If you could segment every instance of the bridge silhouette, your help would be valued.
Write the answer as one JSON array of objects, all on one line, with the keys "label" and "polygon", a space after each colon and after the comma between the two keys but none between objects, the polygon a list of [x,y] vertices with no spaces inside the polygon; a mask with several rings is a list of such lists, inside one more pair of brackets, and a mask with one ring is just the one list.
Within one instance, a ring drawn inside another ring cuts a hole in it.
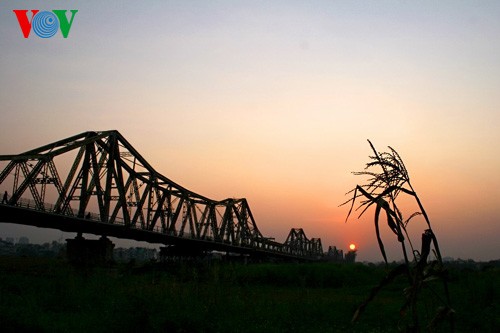
[{"label": "bridge silhouette", "polygon": [[10,195],[0,205],[0,222],[14,223],[71,232],[93,234],[163,244],[177,253],[201,253],[209,251],[217,251],[261,257],[271,257],[302,260],[316,260],[323,255],[321,240],[317,238],[307,238],[302,228],[292,228],[285,242],[281,243],[263,235],[259,230],[246,199],[229,198],[221,201],[213,200],[193,192],[179,185],[157,172],[117,130],[86,132],[16,155],[0,155],[0,189],[11,189]]}]

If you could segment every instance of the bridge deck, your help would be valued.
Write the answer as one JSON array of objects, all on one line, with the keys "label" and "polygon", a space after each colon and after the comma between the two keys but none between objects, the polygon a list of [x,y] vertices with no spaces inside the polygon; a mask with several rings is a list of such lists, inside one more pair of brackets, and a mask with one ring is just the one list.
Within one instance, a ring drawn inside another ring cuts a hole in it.
[{"label": "bridge deck", "polygon": [[212,239],[198,239],[189,235],[179,236],[166,233],[157,229],[152,231],[129,227],[119,224],[111,224],[89,219],[84,219],[45,212],[32,209],[20,206],[13,206],[6,204],[0,204],[0,223],[11,223],[60,230],[64,232],[69,232],[109,236],[124,239],[128,239],[157,244],[170,245],[174,245],[193,250],[206,251],[217,251],[264,257],[272,257],[290,260],[313,261],[319,259],[316,257],[300,256],[266,249],[247,246],[238,246],[216,241]]}]

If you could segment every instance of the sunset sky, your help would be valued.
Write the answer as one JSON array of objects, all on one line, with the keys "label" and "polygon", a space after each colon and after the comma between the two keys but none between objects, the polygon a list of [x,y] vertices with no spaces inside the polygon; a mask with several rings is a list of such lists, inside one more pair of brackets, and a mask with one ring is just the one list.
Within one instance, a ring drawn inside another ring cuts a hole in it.
[{"label": "sunset sky", "polygon": [[[118,130],[159,172],[190,190],[211,198],[246,197],[262,234],[284,241],[291,227],[303,227],[308,237],[321,237],[325,251],[330,244],[346,250],[351,242],[357,245],[359,261],[382,261],[374,233],[372,210],[359,220],[354,216],[345,224],[348,207],[338,205],[348,199],[344,194],[363,180],[350,172],[362,170],[370,155],[369,138],[380,151],[391,145],[401,154],[437,234],[443,255],[463,259],[488,260],[500,257],[500,1],[159,1],[0,1],[0,154],[15,154],[89,130]],[[39,38],[32,30],[29,39],[24,38],[13,9],[78,9],[68,37]],[[33,242],[56,239],[60,233],[0,223],[0,238],[28,235]],[[384,226],[383,239],[390,248],[389,260],[401,259],[394,236]],[[411,228],[417,235],[425,229],[423,220],[414,219]]]}]

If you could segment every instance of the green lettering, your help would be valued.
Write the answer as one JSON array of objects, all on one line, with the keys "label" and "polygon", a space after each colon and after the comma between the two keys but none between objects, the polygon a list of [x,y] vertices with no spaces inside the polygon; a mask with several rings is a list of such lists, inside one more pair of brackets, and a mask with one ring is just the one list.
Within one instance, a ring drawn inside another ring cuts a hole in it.
[{"label": "green lettering", "polygon": [[67,10],[53,10],[53,13],[58,17],[60,25],[60,29],[62,34],[65,39],[68,35],[72,25],[75,15],[78,11],[79,10],[70,10],[71,14],[72,13],[70,21],[68,22],[66,15]]}]

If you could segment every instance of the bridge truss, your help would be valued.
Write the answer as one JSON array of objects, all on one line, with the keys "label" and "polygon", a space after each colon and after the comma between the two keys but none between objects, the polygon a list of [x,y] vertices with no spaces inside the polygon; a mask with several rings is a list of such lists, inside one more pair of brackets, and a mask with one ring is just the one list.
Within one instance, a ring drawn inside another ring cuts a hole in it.
[{"label": "bridge truss", "polygon": [[[321,239],[308,239],[302,229],[292,229],[284,244],[263,236],[259,230],[246,199],[230,198],[220,201],[210,199],[186,189],[157,172],[132,146],[118,131],[103,131],[82,133],[17,155],[0,155],[0,159],[5,166],[0,172],[0,185],[12,187],[10,198],[0,205],[0,221],[27,224],[69,231],[84,232],[163,243],[243,253],[257,252],[270,255],[312,258],[322,255]],[[60,174],[66,175],[63,179]]]}]

